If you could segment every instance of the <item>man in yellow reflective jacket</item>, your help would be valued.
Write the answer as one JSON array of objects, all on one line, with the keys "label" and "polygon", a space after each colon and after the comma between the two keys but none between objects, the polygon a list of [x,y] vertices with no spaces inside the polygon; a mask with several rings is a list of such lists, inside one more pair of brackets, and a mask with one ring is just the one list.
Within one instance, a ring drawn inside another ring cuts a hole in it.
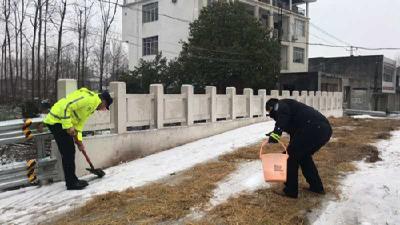
[{"label": "man in yellow reflective jacket", "polygon": [[86,181],[78,179],[75,174],[75,143],[80,151],[81,151],[85,148],[82,142],[82,131],[87,120],[96,110],[101,111],[108,110],[113,101],[109,93],[105,91],[100,94],[91,91],[86,88],[82,88],[73,92],[56,102],[44,120],[44,122],[49,128],[55,139],[62,158],[62,162],[67,190],[78,190],[82,189],[88,185]]}]

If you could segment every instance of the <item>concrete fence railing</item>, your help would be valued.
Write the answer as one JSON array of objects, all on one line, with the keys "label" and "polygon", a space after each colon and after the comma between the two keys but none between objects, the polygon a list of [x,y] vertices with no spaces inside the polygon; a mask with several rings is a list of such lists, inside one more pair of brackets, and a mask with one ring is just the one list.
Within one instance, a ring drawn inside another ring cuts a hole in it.
[{"label": "concrete fence railing", "polygon": [[[112,82],[110,86],[110,91],[114,97],[114,103],[111,107],[111,111],[101,112],[97,112],[89,120],[85,130],[93,130],[110,129],[119,134],[127,132],[129,127],[138,127],[145,126],[159,129],[172,124],[179,125],[190,125],[201,122],[214,122],[222,120],[234,120],[238,118],[242,118],[265,117],[265,102],[270,98],[289,98],[297,100],[315,108],[327,116],[342,116],[342,92],[321,92],[293,91],[291,96],[289,91],[282,91],[281,96],[277,90],[272,90],[270,95],[266,95],[266,90],[259,90],[255,96],[252,89],[247,88],[243,90],[243,95],[237,95],[235,87],[230,87],[226,88],[226,94],[217,94],[216,88],[211,86],[206,87],[205,94],[194,94],[192,85],[183,85],[181,89],[181,94],[164,94],[163,86],[159,84],[150,85],[150,94],[127,94],[125,83],[121,82]],[[76,89],[76,80],[59,80],[65,84],[59,86],[66,87],[62,92],[70,91]]]},{"label": "concrete fence railing", "polygon": [[[342,92],[336,92],[332,93],[322,92],[293,91],[291,95],[289,91],[282,91],[281,95],[279,91],[273,90],[268,96],[266,90],[258,90],[255,95],[253,90],[247,88],[243,90],[243,94],[238,95],[234,87],[227,87],[225,94],[218,94],[215,87],[209,86],[205,88],[204,94],[194,94],[192,85],[182,85],[180,94],[165,94],[161,84],[152,84],[148,94],[127,94],[125,82],[111,82],[109,91],[114,98],[114,103],[111,107],[109,112],[96,112],[89,120],[85,128],[86,131],[110,129],[111,133],[107,135],[88,137],[84,139],[88,152],[92,156],[96,166],[107,167],[130,159],[147,155],[170,148],[246,125],[267,120],[265,106],[266,101],[271,98],[292,98],[311,106],[320,111],[326,116],[340,117],[343,113],[342,106]],[[59,98],[78,88],[75,80],[59,80]],[[86,165],[84,159],[78,153],[77,162],[77,173],[80,175],[84,174]],[[52,151],[57,155],[58,151]]]}]

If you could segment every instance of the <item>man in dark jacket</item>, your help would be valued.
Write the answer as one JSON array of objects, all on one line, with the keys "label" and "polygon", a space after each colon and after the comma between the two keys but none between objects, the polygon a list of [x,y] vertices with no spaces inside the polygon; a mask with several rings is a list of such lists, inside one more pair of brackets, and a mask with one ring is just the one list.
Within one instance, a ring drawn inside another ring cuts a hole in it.
[{"label": "man in dark jacket", "polygon": [[287,150],[289,155],[287,167],[287,179],[283,192],[288,197],[297,198],[298,194],[298,168],[301,167],[304,176],[309,185],[309,190],[316,193],[325,194],[324,189],[317,169],[311,156],[328,142],[332,134],[332,129],[329,122],[326,117],[311,107],[291,99],[284,99],[280,100],[273,98],[266,102],[266,109],[269,113],[269,116],[276,121],[275,128],[269,135],[269,143],[277,143],[280,139],[283,131],[290,135],[290,141]]}]

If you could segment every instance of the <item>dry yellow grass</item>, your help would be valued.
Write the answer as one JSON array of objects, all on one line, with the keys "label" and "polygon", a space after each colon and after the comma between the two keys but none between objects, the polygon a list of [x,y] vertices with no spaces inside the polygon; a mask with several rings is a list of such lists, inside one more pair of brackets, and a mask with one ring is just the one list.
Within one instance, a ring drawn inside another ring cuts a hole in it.
[{"label": "dry yellow grass", "polygon": [[[190,208],[197,208],[202,209],[208,202],[217,183],[233,171],[240,162],[258,159],[258,155],[260,143],[240,149],[232,153],[221,156],[218,160],[197,166],[193,168],[160,181],[146,186],[117,193],[110,193],[96,197],[81,208],[77,209],[58,219],[48,223],[55,224],[91,224],[95,225],[104,224],[167,224],[171,223],[192,224],[306,224],[306,214],[318,207],[323,200],[322,196],[301,190],[297,200],[287,198],[274,194],[274,190],[281,189],[282,185],[275,185],[269,189],[260,190],[252,194],[242,195],[236,198],[232,198],[208,212],[206,216],[199,220],[191,221],[183,218],[190,213]],[[365,158],[371,162],[379,160],[378,150],[369,144],[380,138],[389,138],[389,132],[400,126],[400,122],[392,120],[360,120],[347,118],[330,119],[334,129],[334,139],[316,154],[314,158],[328,194],[338,196],[337,186],[342,173],[354,170],[353,161]],[[282,150],[279,145],[275,145],[265,150],[269,151],[278,152]],[[300,178],[300,187],[307,187],[305,180]],[[340,128],[346,125],[346,129]]]}]

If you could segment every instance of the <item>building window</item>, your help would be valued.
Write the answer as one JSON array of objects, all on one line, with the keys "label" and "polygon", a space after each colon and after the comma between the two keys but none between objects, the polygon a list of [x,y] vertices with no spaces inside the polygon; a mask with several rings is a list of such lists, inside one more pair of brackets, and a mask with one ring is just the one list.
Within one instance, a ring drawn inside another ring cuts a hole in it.
[{"label": "building window", "polygon": [[143,52],[143,56],[151,55],[155,55],[158,54],[158,36],[152,36],[154,37],[143,38],[143,43],[142,48]]},{"label": "building window", "polygon": [[394,69],[386,67],[385,67],[384,71],[384,75],[383,80],[386,82],[393,82]]},{"label": "building window", "polygon": [[295,25],[294,30],[295,37],[305,37],[305,22],[301,20],[296,19],[295,21]]},{"label": "building window", "polygon": [[300,63],[304,64],[305,54],[305,50],[302,48],[294,47],[293,50],[293,62],[296,63]]},{"label": "building window", "polygon": [[154,3],[147,4],[142,6],[142,23],[146,23],[159,20],[158,19],[158,2],[154,2]]}]

